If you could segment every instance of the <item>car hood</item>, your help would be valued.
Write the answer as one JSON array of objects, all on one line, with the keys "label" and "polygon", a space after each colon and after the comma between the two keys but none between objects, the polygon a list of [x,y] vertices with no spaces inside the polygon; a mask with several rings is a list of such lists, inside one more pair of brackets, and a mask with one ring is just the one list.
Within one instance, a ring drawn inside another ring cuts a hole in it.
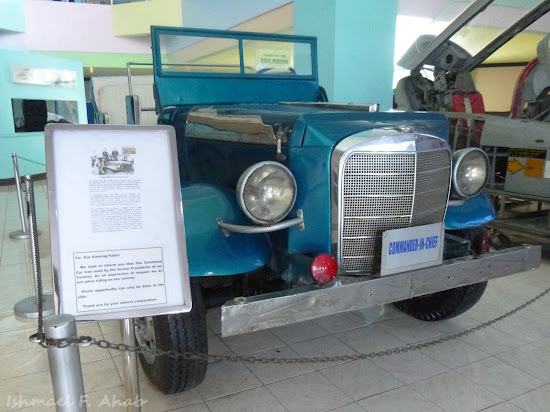
[{"label": "car hood", "polygon": [[[370,112],[363,110],[336,109],[330,104],[249,104],[202,106],[191,108],[177,108],[170,123],[176,127],[183,127],[196,121],[199,116],[204,124],[209,123],[210,130],[219,129],[223,131],[229,127],[245,136],[256,137],[261,133],[265,134],[265,139],[274,139],[278,132],[284,132],[283,146],[297,147],[334,146],[345,137],[367,130],[377,128],[387,128],[392,129],[402,126],[411,126],[416,132],[434,135],[446,139],[448,135],[448,121],[445,116],[437,113],[417,112]],[[246,137],[240,141],[246,144]]]}]

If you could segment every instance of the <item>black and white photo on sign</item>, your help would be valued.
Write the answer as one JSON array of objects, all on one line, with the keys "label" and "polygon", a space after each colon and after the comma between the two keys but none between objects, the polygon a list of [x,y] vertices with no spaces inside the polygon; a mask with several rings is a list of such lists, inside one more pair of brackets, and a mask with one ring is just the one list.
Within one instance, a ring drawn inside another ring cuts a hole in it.
[{"label": "black and white photo on sign", "polygon": [[129,175],[134,173],[134,160],[136,153],[135,147],[131,146],[124,146],[120,147],[106,147],[94,149],[91,155],[91,175],[105,175],[120,174]]}]

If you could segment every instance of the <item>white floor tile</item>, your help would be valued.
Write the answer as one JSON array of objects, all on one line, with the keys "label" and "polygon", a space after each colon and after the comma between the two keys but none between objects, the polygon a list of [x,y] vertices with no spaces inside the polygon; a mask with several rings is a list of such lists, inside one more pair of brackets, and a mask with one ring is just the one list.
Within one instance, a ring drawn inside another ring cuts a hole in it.
[{"label": "white floor tile", "polygon": [[353,401],[332,383],[318,372],[314,372],[309,374],[303,375],[271,384],[267,385],[267,389],[291,412],[325,411],[349,404]]},{"label": "white floor tile", "polygon": [[550,338],[545,338],[547,339],[543,339],[531,343],[532,345],[544,350],[550,352]]},{"label": "white floor tile", "polygon": [[489,357],[490,355],[459,339],[453,339],[449,341],[422,349],[421,352],[425,354],[451,369],[457,368],[485,358]]},{"label": "white floor tile", "polygon": [[489,354],[494,355],[526,344],[526,342],[524,341],[490,327],[485,328],[464,336],[459,339]]},{"label": "white floor tile", "polygon": [[370,324],[367,320],[353,312],[346,312],[327,316],[313,320],[313,321],[323,328],[331,333],[336,333],[352,329],[361,327]]},{"label": "white floor tile", "polygon": [[550,382],[550,352],[541,349],[529,344],[497,355],[497,358],[540,379],[547,383]]},{"label": "white floor tile", "polygon": [[449,368],[418,351],[413,351],[372,359],[376,364],[384,369],[403,382],[408,384],[448,371]]},{"label": "white floor tile", "polygon": [[212,400],[207,402],[208,408],[213,412],[260,412],[264,411],[283,412],[287,410],[282,405],[265,387],[260,387],[232,395]]},{"label": "white floor tile", "polygon": [[200,404],[192,405],[187,407],[175,409],[174,409],[169,412],[210,412],[210,410],[205,403],[198,403]]},{"label": "white floor tile", "polygon": [[479,302],[467,312],[467,316],[479,322],[486,322],[494,319],[498,317],[508,310],[506,310],[495,306],[485,302],[482,300]]},{"label": "white floor tile", "polygon": [[464,314],[457,317],[432,323],[435,328],[445,333],[450,333],[455,332],[469,328],[475,326],[480,323],[478,321]]},{"label": "white floor tile", "polygon": [[502,403],[483,410],[483,412],[526,412],[522,409],[521,409],[509,402],[504,402]]},{"label": "white floor tile", "polygon": [[307,321],[305,322],[300,322],[295,324],[282,326],[276,328],[270,329],[278,338],[288,345],[328,335],[328,332],[313,321]]},{"label": "white floor tile", "polygon": [[362,317],[371,323],[378,323],[383,321],[400,317],[406,316],[404,313],[391,304],[384,304],[371,307],[361,310],[354,311],[353,313],[357,315]]},{"label": "white floor tile", "polygon": [[[336,356],[353,355],[357,353],[348,346],[333,336],[327,336],[291,345],[291,348],[302,357],[315,357]],[[342,361],[331,361],[329,362],[318,362],[311,364],[318,370],[322,369],[342,363]]]},{"label": "white floor tile", "polygon": [[39,372],[49,371],[49,366],[47,353],[46,349],[38,347],[42,350],[26,350],[14,353],[9,353],[0,355],[0,380]]},{"label": "white floor tile", "polygon": [[501,309],[511,309],[523,304],[527,300],[529,299],[519,293],[517,293],[519,289],[507,290],[503,291],[495,288],[488,288],[483,295],[480,302],[487,303]]},{"label": "white floor tile", "polygon": [[225,344],[231,349],[231,351],[238,355],[246,355],[282,346],[284,346],[284,342],[279,339],[269,330],[259,330],[261,331],[247,333],[239,335],[227,337],[222,339]]},{"label": "white floor tile", "polygon": [[460,375],[454,371],[450,371],[413,384],[412,383],[411,388],[443,409],[448,412],[473,412],[481,410],[502,402],[501,398]]},{"label": "white floor tile", "polygon": [[208,336],[208,353],[211,355],[232,355],[233,353],[225,343],[217,335],[211,334],[213,335]]},{"label": "white floor tile", "polygon": [[[36,320],[32,319],[20,319],[15,317],[13,313],[13,308],[11,310],[0,312],[0,333],[5,332],[9,332],[24,329],[33,330],[36,326]],[[0,348],[3,343],[0,337]]]},{"label": "white floor tile", "polygon": [[53,399],[53,389],[51,383],[49,372],[40,372],[33,374],[2,380],[0,386],[0,404],[1,410],[8,410],[19,409],[26,406],[30,406],[39,402],[45,403]]},{"label": "white floor tile", "polygon": [[492,327],[527,342],[533,342],[550,336],[550,327],[529,319],[523,318],[518,315],[514,315],[502,320],[492,325]]},{"label": "white floor tile", "polygon": [[399,339],[381,329],[378,326],[373,325],[369,326],[348,331],[335,335],[340,340],[356,351],[364,354],[393,348],[406,345],[405,343]]},{"label": "white floor tile", "polygon": [[523,394],[544,385],[543,381],[496,358],[492,357],[471,364],[460,368],[455,371],[475,383],[491,391],[503,399],[507,400]]},{"label": "white floor tile", "polygon": [[330,410],[330,412],[365,412],[365,409],[363,408],[356,402],[333,409]]},{"label": "white floor tile", "polygon": [[414,411],[429,412],[444,412],[443,410],[410,388],[408,387],[402,387],[359,401],[358,403],[362,406],[369,412],[410,412]]},{"label": "white floor tile", "polygon": [[141,398],[147,401],[142,407],[142,412],[152,412],[171,411],[177,408],[184,407],[197,404],[202,403],[203,399],[195,388],[185,392],[172,395],[164,395],[148,381],[147,377],[142,377],[140,380],[140,386]]},{"label": "white floor tile", "polygon": [[512,403],[527,412],[547,412],[550,408],[550,385],[546,385],[546,386],[539,388],[511,400],[511,404]]},{"label": "white floor tile", "polygon": [[442,334],[442,332],[434,326],[432,322],[426,322],[410,317],[400,317],[402,318],[393,319],[379,323],[376,325],[388,333],[407,343],[412,343],[431,338]]},{"label": "white floor tile", "polygon": [[[125,404],[136,400],[128,400],[124,389],[121,385],[117,387],[105,389],[90,393],[86,393],[85,401],[88,412],[98,412],[107,410],[110,411],[123,412],[127,411]],[[137,401],[141,405],[139,398]]]},{"label": "white floor tile", "polygon": [[[246,365],[264,385],[292,377],[308,373],[315,371],[313,364],[303,363],[246,363]],[[255,356],[261,357],[281,359],[282,358],[297,358],[301,356],[288,347],[286,346],[257,353]]]},{"label": "white floor tile", "polygon": [[342,364],[321,370],[320,373],[331,381],[335,385],[347,395],[355,401],[389,390],[402,386],[403,383],[381,368],[369,360],[365,359]]},{"label": "white floor tile", "polygon": [[36,344],[29,342],[28,337],[37,332],[36,328],[28,328],[26,329],[21,329],[13,331],[1,332],[0,335],[0,353],[4,355],[19,351],[36,350],[45,349]]},{"label": "white floor tile", "polygon": [[202,397],[206,401],[261,386],[261,382],[241,363],[227,362],[209,364],[205,379],[202,384],[196,388]]},{"label": "white floor tile", "polygon": [[121,385],[122,383],[112,359],[106,359],[98,361],[82,364],[82,371],[84,379],[85,392],[92,392]]}]

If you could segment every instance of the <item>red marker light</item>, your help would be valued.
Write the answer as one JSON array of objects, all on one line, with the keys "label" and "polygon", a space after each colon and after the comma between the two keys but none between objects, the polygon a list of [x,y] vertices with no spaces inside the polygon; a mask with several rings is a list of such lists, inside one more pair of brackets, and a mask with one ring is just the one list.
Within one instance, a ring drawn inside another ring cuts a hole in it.
[{"label": "red marker light", "polygon": [[338,270],[338,265],[336,260],[329,254],[319,254],[314,260],[311,265],[311,272],[313,277],[320,283],[327,283],[333,280],[337,274]]}]

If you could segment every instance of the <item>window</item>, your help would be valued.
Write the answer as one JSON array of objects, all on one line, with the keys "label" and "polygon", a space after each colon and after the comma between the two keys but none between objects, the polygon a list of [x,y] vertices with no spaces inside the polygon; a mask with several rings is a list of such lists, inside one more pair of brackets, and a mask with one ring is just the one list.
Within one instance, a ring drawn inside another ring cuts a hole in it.
[{"label": "window", "polygon": [[36,132],[43,131],[46,124],[51,123],[78,123],[78,116],[77,101],[71,101],[43,100],[33,99],[12,99],[12,108],[15,132]]}]

